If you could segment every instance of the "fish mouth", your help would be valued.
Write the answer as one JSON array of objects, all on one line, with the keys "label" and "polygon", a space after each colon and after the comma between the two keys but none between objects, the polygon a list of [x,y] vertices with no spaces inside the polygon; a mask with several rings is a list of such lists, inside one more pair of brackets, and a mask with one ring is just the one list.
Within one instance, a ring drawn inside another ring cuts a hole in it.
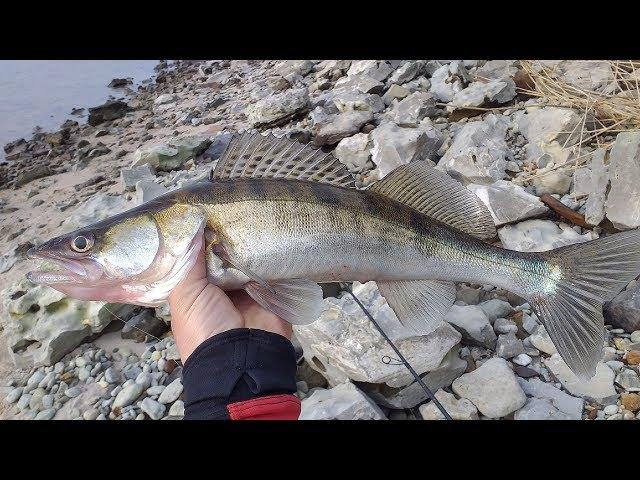
[{"label": "fish mouth", "polygon": [[44,262],[38,270],[28,272],[26,276],[28,280],[34,283],[50,285],[65,284],[82,284],[95,278],[94,270],[86,263],[88,259],[83,259],[83,261],[61,257],[54,253],[38,251],[36,246],[27,251],[27,258],[34,260],[43,260]]}]

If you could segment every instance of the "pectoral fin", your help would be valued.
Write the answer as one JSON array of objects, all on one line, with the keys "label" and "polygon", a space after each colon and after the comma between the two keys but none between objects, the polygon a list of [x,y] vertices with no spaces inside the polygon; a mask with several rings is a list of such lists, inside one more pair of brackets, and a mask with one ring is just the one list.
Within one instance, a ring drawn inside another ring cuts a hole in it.
[{"label": "pectoral fin", "polygon": [[456,289],[454,283],[426,280],[412,280],[408,281],[398,281],[376,282],[380,292],[386,299],[389,305],[395,312],[400,322],[406,327],[422,335],[428,334],[438,326],[455,300]]},{"label": "pectoral fin", "polygon": [[305,279],[291,279],[274,282],[269,282],[266,286],[258,282],[250,282],[245,285],[246,292],[259,304],[284,320],[295,325],[302,325],[311,323],[317,319],[323,308],[323,297],[321,287],[315,282]]}]

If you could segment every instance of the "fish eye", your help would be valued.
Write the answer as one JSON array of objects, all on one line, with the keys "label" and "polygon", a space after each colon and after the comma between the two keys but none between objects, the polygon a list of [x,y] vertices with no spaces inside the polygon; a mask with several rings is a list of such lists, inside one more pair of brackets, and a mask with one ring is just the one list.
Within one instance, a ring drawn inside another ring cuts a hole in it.
[{"label": "fish eye", "polygon": [[79,253],[83,253],[87,251],[92,247],[93,243],[91,239],[81,235],[74,237],[71,243],[71,249]]}]

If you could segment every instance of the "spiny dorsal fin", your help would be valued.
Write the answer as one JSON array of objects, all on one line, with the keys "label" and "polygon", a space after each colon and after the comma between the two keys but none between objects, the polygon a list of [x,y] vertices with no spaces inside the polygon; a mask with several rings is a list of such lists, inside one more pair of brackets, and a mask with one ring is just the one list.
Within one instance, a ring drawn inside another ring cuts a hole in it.
[{"label": "spiny dorsal fin", "polygon": [[245,133],[232,139],[223,155],[209,178],[213,179],[254,178],[280,178],[306,180],[332,184],[345,187],[355,187],[354,179],[343,164],[338,161],[332,154],[287,138],[277,138],[271,135],[264,136],[257,133],[253,134]]},{"label": "spiny dorsal fin", "polygon": [[495,237],[496,233],[494,222],[490,213],[484,204],[476,195],[461,184],[446,174],[435,169],[425,162],[421,161],[415,161],[397,168],[381,180],[375,183],[370,190],[398,201],[450,226],[469,234],[484,239],[489,239]]}]

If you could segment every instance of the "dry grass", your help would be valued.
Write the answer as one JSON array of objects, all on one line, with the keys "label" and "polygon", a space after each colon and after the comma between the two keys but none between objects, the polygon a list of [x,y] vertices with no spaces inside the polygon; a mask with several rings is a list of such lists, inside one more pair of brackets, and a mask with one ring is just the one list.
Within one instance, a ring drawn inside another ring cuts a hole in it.
[{"label": "dry grass", "polygon": [[575,169],[585,164],[590,154],[581,153],[581,147],[588,145],[607,147],[612,143],[606,138],[624,131],[640,131],[640,61],[608,61],[614,81],[598,91],[581,88],[566,81],[560,72],[537,61],[521,61],[521,67],[526,74],[527,86],[518,90],[522,93],[540,99],[540,106],[551,106],[574,109],[582,113],[582,122],[578,123],[573,131],[560,133],[568,133],[566,142],[562,147],[571,151],[572,157],[570,164],[558,165],[547,172],[529,176],[527,180],[544,175],[560,167]]}]

